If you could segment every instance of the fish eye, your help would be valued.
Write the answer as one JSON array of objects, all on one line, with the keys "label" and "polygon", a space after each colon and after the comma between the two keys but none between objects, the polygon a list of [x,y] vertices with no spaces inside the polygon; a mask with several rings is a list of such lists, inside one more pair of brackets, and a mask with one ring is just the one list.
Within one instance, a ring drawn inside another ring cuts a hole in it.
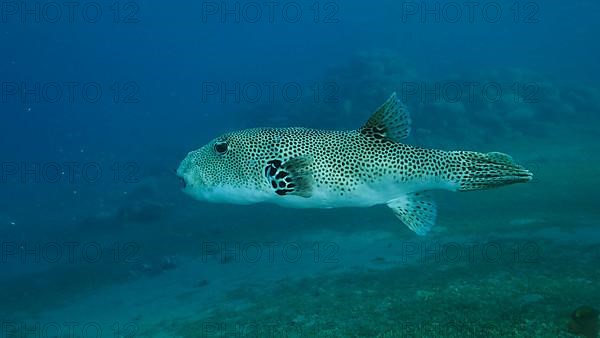
[{"label": "fish eye", "polygon": [[214,148],[215,152],[220,155],[224,154],[226,153],[228,149],[228,145],[227,142],[220,141],[220,142],[215,143]]}]

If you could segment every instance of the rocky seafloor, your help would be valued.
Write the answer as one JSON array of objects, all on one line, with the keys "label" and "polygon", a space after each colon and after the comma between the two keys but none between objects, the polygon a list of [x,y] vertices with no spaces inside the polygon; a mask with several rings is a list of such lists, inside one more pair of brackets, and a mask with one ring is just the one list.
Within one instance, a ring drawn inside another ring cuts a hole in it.
[{"label": "rocky seafloor", "polygon": [[[457,244],[446,243],[446,250],[432,250],[413,265],[394,268],[398,258],[373,257],[373,261],[389,268],[330,273],[298,280],[282,280],[268,292],[261,286],[241,288],[229,294],[228,301],[214,308],[209,316],[203,319],[173,323],[173,334],[184,337],[227,336],[238,334],[242,336],[331,337],[576,337],[569,330],[570,315],[576,307],[587,304],[600,305],[599,272],[596,265],[600,257],[600,243],[559,242],[549,239],[545,240],[507,237],[494,239],[486,246],[473,250],[472,255],[460,257]],[[400,244],[392,240],[389,244],[389,250],[396,253]]]}]

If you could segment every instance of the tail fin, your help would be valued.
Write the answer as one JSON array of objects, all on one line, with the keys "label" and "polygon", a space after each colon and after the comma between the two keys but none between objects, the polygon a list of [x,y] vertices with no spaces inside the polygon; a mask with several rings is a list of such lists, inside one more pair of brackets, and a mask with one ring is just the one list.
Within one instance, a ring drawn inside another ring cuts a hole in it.
[{"label": "tail fin", "polygon": [[488,189],[511,184],[528,182],[532,179],[533,175],[530,171],[515,163],[511,157],[503,153],[495,152],[485,153],[458,151],[453,153],[453,166],[456,171],[452,174],[458,179],[459,191],[464,191]]}]

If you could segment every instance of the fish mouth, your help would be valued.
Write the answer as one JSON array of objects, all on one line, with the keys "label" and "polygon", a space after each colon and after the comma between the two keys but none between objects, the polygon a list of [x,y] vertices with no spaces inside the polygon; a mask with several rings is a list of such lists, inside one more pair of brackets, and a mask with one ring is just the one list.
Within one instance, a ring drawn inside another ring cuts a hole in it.
[{"label": "fish mouth", "polygon": [[179,183],[181,189],[185,189],[187,187],[187,183],[185,179],[182,174],[179,173],[179,170],[173,169],[172,168],[172,173],[176,176]]},{"label": "fish mouth", "polygon": [[183,190],[190,189],[194,184],[194,180],[191,176],[190,178],[191,172],[190,172],[192,165],[189,154],[180,162],[175,174],[178,180],[180,189]]},{"label": "fish mouth", "polygon": [[178,178],[180,187],[182,190],[186,188],[187,187],[187,183],[185,179],[181,176],[178,175]]}]

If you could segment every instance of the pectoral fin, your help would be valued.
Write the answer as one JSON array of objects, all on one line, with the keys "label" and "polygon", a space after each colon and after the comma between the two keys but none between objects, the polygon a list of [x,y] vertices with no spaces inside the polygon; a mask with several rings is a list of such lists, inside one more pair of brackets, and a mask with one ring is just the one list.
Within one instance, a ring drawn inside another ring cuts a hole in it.
[{"label": "pectoral fin", "polygon": [[307,157],[297,157],[284,162],[276,159],[268,161],[265,170],[265,177],[275,193],[281,196],[290,195],[296,195],[307,198],[312,196],[313,178],[313,174],[310,169],[311,159]]},{"label": "pectoral fin", "polygon": [[396,216],[413,231],[420,236],[424,236],[432,228],[435,223],[437,213],[437,209],[435,203],[432,199],[430,194],[426,192],[417,192],[400,197],[389,201],[387,204],[393,211]]}]

